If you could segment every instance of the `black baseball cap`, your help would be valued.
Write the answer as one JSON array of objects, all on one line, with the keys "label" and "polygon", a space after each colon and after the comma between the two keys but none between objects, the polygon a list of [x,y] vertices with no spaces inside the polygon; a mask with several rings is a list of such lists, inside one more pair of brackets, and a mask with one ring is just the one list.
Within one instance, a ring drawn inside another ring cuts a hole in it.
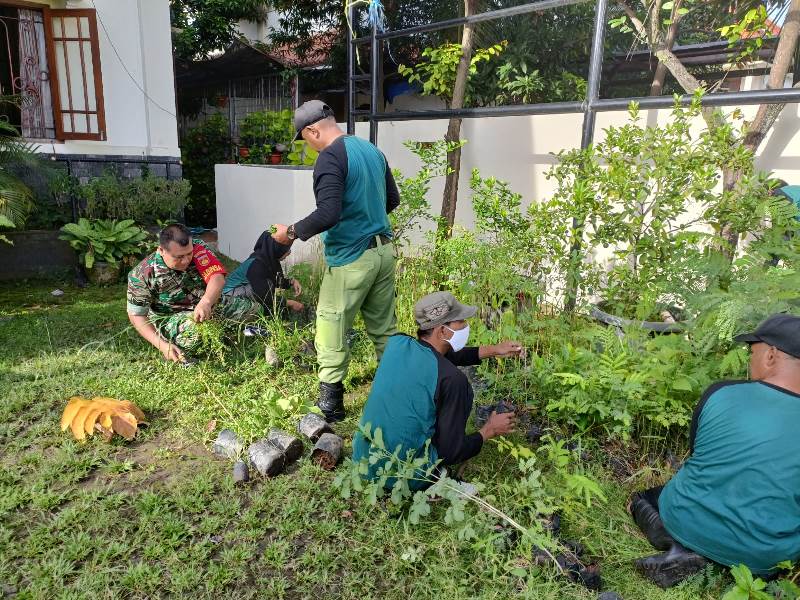
[{"label": "black baseball cap", "polygon": [[762,342],[774,347],[781,351],[794,357],[800,358],[800,317],[787,314],[773,314],[765,320],[751,333],[746,333],[735,336],[733,340],[750,344]]},{"label": "black baseball cap", "polygon": [[307,127],[314,124],[323,119],[334,116],[334,112],[332,108],[320,100],[311,100],[304,103],[295,110],[294,117],[294,126],[296,133],[292,141],[296,141],[301,135],[302,130]]}]

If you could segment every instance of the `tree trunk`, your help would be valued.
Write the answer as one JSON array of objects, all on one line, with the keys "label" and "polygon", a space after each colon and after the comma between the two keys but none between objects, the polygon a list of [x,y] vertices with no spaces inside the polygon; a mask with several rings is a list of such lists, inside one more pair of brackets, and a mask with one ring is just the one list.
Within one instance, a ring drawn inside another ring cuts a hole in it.
[{"label": "tree trunk", "polygon": [[[446,178],[441,210],[442,219],[439,234],[447,238],[451,235],[457,206],[458,184],[460,171],[461,151],[460,147],[448,153],[447,157],[448,173]],[[457,71],[451,104],[451,109],[459,109],[463,107],[472,54],[474,31],[472,24],[468,23],[464,27],[462,37],[462,52]],[[461,118],[450,118],[445,139],[449,142],[458,142],[460,138]],[[474,15],[476,0],[465,0],[465,16]]]},{"label": "tree trunk", "polygon": [[[675,44],[680,16],[677,12],[680,6],[680,0],[675,0],[671,14],[672,22],[670,26],[666,37],[664,41],[664,46],[671,51]],[[667,69],[664,63],[659,60],[651,86],[649,96],[659,96],[663,94],[663,89],[667,73]]]},{"label": "tree trunk", "polygon": [[[781,30],[767,85],[767,89],[780,89],[784,87],[784,83],[793,60],[800,32],[800,0],[792,0],[789,10]],[[774,105],[761,105],[753,121],[745,138],[745,145],[754,152],[756,151],[786,104],[776,104]]]}]

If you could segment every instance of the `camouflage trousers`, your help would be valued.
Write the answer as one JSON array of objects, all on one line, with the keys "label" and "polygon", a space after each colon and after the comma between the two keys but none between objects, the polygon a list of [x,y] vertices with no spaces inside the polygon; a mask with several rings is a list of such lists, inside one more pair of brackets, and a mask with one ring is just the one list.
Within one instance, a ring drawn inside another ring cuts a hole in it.
[{"label": "camouflage trousers", "polygon": [[[186,311],[163,316],[159,315],[153,319],[153,324],[161,335],[186,353],[191,354],[197,351],[200,341],[200,336],[197,328],[198,324],[193,319],[193,311]],[[229,293],[224,293],[213,311],[214,318],[222,321],[227,325],[234,326],[255,320],[263,314],[261,305],[255,297],[240,288],[236,288]]]}]

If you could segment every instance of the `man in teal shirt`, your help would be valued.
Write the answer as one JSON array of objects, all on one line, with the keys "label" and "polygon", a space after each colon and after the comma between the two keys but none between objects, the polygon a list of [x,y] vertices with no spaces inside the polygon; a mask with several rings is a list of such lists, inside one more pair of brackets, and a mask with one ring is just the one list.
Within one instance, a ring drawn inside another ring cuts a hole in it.
[{"label": "man in teal shirt", "polygon": [[[492,414],[479,432],[468,434],[464,431],[473,406],[473,392],[466,375],[456,367],[474,365],[489,357],[519,357],[523,347],[517,342],[509,341],[477,347],[466,346],[470,331],[467,320],[475,315],[477,307],[460,304],[450,292],[440,291],[428,295],[419,300],[414,307],[414,317],[418,327],[417,339],[401,334],[391,337],[379,366],[360,421],[360,429],[369,429],[371,436],[379,429],[386,448],[395,451],[403,459],[427,457],[427,465],[422,472],[432,469],[438,463],[442,467],[463,463],[477,455],[486,440],[509,433],[515,425],[515,413]],[[365,478],[374,480],[379,469],[384,467],[385,459],[371,457],[372,441],[359,430],[353,438],[353,461],[368,464]],[[411,489],[422,489],[432,483],[433,477],[425,477],[419,472],[417,477],[408,482]]]},{"label": "man in teal shirt", "polygon": [[273,237],[281,244],[291,245],[295,239],[307,240],[320,233],[324,243],[326,267],[320,291],[317,312],[315,343],[319,368],[320,392],[318,405],[329,422],[345,419],[343,382],[348,369],[350,354],[346,334],[360,311],[379,360],[390,336],[396,333],[395,300],[395,257],[388,214],[399,205],[399,193],[386,159],[379,149],[367,141],[354,136],[348,136],[338,127],[332,109],[318,99],[302,104],[295,112],[294,124],[297,132],[319,154],[314,169],[314,189],[317,209],[305,218],[289,226],[278,224]]},{"label": "man in teal shirt", "polygon": [[767,318],[753,333],[737,336],[735,340],[751,344],[750,381],[723,382],[712,385],[704,394],[694,413],[690,431],[690,457],[679,471],[665,486],[634,494],[629,508],[635,520],[653,546],[664,553],[636,560],[637,569],[660,586],[669,587],[703,568],[710,560],[728,567],[743,563],[755,574],[769,574],[780,561],[800,559],[800,436],[796,433],[800,418],[800,318],[782,313]]}]

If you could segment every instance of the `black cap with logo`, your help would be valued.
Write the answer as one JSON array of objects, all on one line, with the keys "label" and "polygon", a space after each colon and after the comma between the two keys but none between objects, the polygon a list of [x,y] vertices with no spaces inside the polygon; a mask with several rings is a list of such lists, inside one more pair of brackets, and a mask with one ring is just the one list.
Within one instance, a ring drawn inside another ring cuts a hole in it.
[{"label": "black cap with logo", "polygon": [[307,127],[314,124],[323,119],[334,116],[334,112],[332,108],[320,100],[311,100],[304,103],[295,110],[294,117],[294,126],[296,133],[293,141],[297,140],[301,135],[302,130]]},{"label": "black cap with logo", "polygon": [[733,339],[736,341],[750,343],[766,343],[789,355],[800,358],[800,317],[787,314],[774,314],[766,319],[751,333],[740,334]]}]

